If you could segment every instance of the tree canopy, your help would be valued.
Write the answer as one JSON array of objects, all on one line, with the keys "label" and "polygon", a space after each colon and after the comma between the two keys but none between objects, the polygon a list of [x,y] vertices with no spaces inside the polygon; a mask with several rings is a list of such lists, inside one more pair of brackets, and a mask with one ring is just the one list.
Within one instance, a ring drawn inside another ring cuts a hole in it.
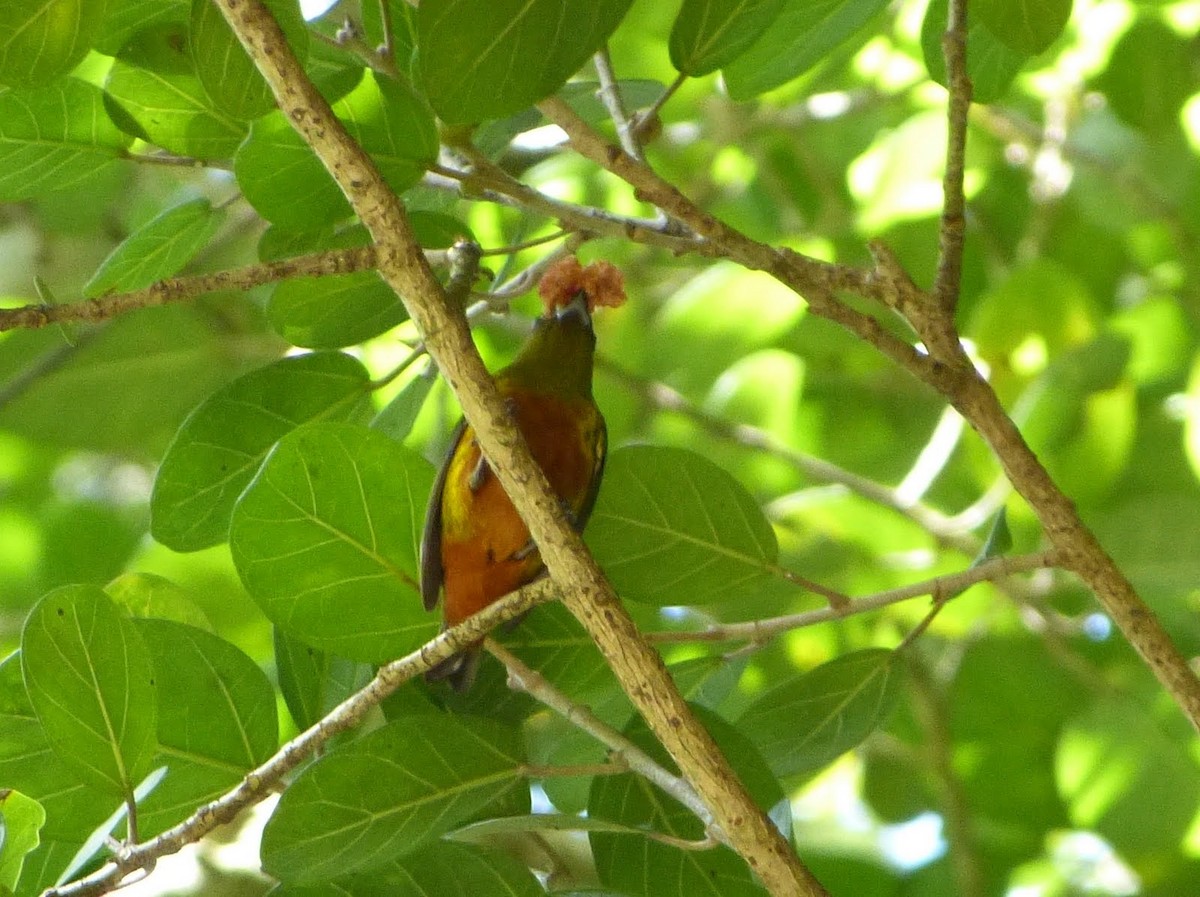
[{"label": "tree canopy", "polygon": [[[1200,270],[1200,116],[1196,0],[681,0],[340,0],[328,8],[289,0],[4,0],[0,15],[0,896],[103,894],[165,856],[272,801],[247,894],[583,894],[612,897],[1180,895],[1200,880],[1200,614]],[[629,302],[596,312],[595,397],[608,423],[609,457],[583,550],[542,485],[483,371],[511,361],[542,309],[534,289],[549,266],[569,254],[620,268]],[[435,472],[463,410],[546,558],[549,574],[444,635],[419,595],[419,543]],[[461,696],[419,674],[490,632],[476,685]],[[237,874],[214,864],[194,892],[230,886]]]}]

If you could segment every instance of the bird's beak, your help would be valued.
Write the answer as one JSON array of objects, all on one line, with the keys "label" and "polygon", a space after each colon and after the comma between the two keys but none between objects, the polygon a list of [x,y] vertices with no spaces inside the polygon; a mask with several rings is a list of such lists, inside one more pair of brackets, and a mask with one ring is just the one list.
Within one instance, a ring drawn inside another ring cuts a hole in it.
[{"label": "bird's beak", "polygon": [[555,318],[560,323],[572,318],[576,318],[585,325],[590,325],[591,319],[587,306],[587,293],[580,289],[574,296],[570,302],[555,309]]}]

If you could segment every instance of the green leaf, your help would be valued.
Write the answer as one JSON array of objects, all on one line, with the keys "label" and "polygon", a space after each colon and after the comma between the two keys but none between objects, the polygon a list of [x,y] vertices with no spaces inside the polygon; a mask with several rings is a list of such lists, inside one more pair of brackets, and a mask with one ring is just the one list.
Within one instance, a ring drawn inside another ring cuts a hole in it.
[{"label": "green leaf", "polygon": [[199,806],[221,795],[235,785],[249,769],[264,762],[277,748],[278,734],[275,693],[262,670],[240,650],[209,632],[177,622],[153,619],[134,620],[153,656],[158,697],[158,763],[165,766],[163,779],[138,803],[139,832],[149,838],[183,820]]},{"label": "green leaf", "polygon": [[93,298],[112,292],[137,290],[177,273],[208,243],[223,222],[224,214],[214,210],[207,199],[196,199],[165,210],[120,243],[104,261],[84,288],[84,296]]},{"label": "green leaf", "polygon": [[261,853],[264,870],[282,880],[300,883],[317,881],[375,867],[422,847],[519,783],[523,758],[517,729],[485,719],[430,713],[398,719],[350,744],[338,748],[313,764],[285,791],[262,836]]},{"label": "green leaf", "polygon": [[1057,744],[1055,771],[1058,788],[1067,803],[1073,823],[1083,829],[1097,832],[1139,871],[1152,876],[1163,852],[1184,841],[1200,798],[1200,767],[1186,746],[1190,733],[1165,731],[1148,712],[1148,707],[1127,697],[1106,696],[1092,703],[1068,723]]},{"label": "green leaf", "polygon": [[[350,216],[349,205],[316,156],[279,112],[254,121],[249,136],[234,158],[234,172],[247,199],[263,217],[274,224],[293,230],[309,230]],[[354,90],[332,107],[353,138],[370,154],[391,187],[400,194],[419,179],[425,167],[437,157],[438,141],[430,110],[406,87],[368,71]]]},{"label": "green leaf", "polygon": [[539,608],[528,616],[504,641],[512,649],[529,665],[537,670],[558,688],[577,698],[612,689],[614,681],[606,663],[592,640],[570,613],[560,604],[555,603]]},{"label": "green leaf", "polygon": [[0,893],[6,888],[12,891],[16,889],[26,856],[40,845],[39,834],[45,822],[46,816],[44,808],[35,800],[15,790],[0,787]]},{"label": "green leaf", "polygon": [[[601,883],[630,897],[661,897],[667,893],[690,897],[760,897],[766,893],[739,856],[726,847],[689,851],[646,839],[644,835],[591,831],[589,837]],[[589,819],[609,820],[634,829],[648,829],[679,838],[697,840],[704,837],[703,824],[688,810],[632,773],[595,778],[588,806]],[[765,810],[777,809],[791,820],[781,786],[747,739],[725,720],[703,708],[692,708],[713,736],[758,805]],[[625,730],[626,736],[670,769],[673,764],[639,718]],[[790,820],[783,830],[790,837]]]},{"label": "green leaf", "polygon": [[313,885],[283,884],[270,892],[270,897],[328,897],[332,894],[341,897],[458,897],[494,897],[544,897],[545,891],[524,862],[499,850],[445,841],[434,841],[398,859],[369,870]]},{"label": "green leaf", "polygon": [[1033,55],[1043,52],[1061,35],[1070,17],[1073,0],[974,0],[970,6],[970,16],[977,17],[1002,41],[1017,52]]},{"label": "green leaf", "polygon": [[558,90],[610,36],[627,12],[632,0],[496,0],[483,4],[467,0],[427,0],[419,6],[416,17],[419,77],[426,95],[439,117],[448,124],[468,124],[512,114]]},{"label": "green leaf", "polygon": [[999,512],[995,515],[984,544],[972,562],[972,567],[977,566],[991,559],[1003,556],[1011,551],[1013,542],[1007,519],[1007,509],[1002,507]]},{"label": "green leaf", "polygon": [[121,51],[113,63],[105,83],[111,110],[119,125],[129,133],[179,155],[218,160],[230,159],[247,133],[245,123],[214,107],[198,77],[187,49],[187,30],[182,24],[170,23],[140,31]]},{"label": "green leaf", "polygon": [[102,26],[93,43],[94,48],[105,55],[116,56],[129,40],[136,34],[153,26],[173,23],[184,25],[189,21],[190,0],[157,0],[153,3],[147,3],[143,0],[107,0],[107,10]]},{"label": "green leaf", "polygon": [[355,345],[385,332],[408,318],[407,311],[397,294],[373,271],[363,271],[350,274],[295,278],[279,284],[272,294],[268,307],[268,317],[275,330],[293,345],[319,349],[330,349]]},{"label": "green leaf", "polygon": [[0,91],[0,200],[13,202],[39,196],[46,192],[72,190],[111,166],[129,145],[130,139],[113,124],[104,109],[103,93],[92,85],[69,77],[43,88]]},{"label": "green leaf", "polygon": [[357,663],[323,652],[292,637],[276,626],[274,632],[275,657],[280,689],[290,713],[298,729],[303,730],[315,724],[340,702],[367,684],[374,675],[374,670],[369,664]]},{"label": "green leaf", "polygon": [[89,45],[105,16],[105,0],[5,0],[0,6],[0,84],[15,87],[45,85],[74,68],[88,52]]},{"label": "green leaf", "polygon": [[1121,119],[1134,127],[1153,134],[1163,134],[1179,127],[1180,111],[1193,93],[1193,78],[1181,77],[1181,73],[1192,71],[1194,64],[1194,46],[1191,40],[1180,35],[1157,18],[1144,17],[1136,20],[1115,45],[1107,66],[1097,80],[1097,85],[1103,92],[1112,108]]},{"label": "green leaf", "polygon": [[436,380],[436,368],[430,366],[426,371],[413,378],[405,384],[371,422],[371,427],[397,441],[403,441],[409,434]]},{"label": "green leaf", "polygon": [[[193,0],[190,21],[189,44],[198,77],[215,106],[232,117],[244,120],[254,119],[275,108],[275,99],[269,87],[229,26],[219,8],[209,0]],[[265,5],[283,30],[293,54],[303,63],[308,51],[308,32],[298,3],[293,0],[266,0]]]},{"label": "green leaf", "polygon": [[130,616],[170,620],[194,627],[211,631],[212,626],[190,591],[163,577],[152,573],[128,572],[120,575],[105,586],[105,591],[114,602]]},{"label": "green leaf", "polygon": [[240,300],[210,300],[145,309],[112,319],[75,345],[65,346],[63,335],[52,330],[14,334],[0,353],[0,380],[10,384],[32,369],[42,373],[14,389],[7,402],[0,406],[0,428],[27,436],[42,445],[79,447],[143,458],[160,456],[185,417],[204,398],[243,371],[279,357],[278,339],[261,334],[252,311]]},{"label": "green leaf", "polygon": [[615,587],[624,598],[663,606],[703,604],[719,602],[735,605],[743,596],[753,596],[774,579],[771,569],[778,555],[774,533],[753,499],[734,478],[699,455],[681,449],[637,446],[613,451],[607,461],[604,481],[586,534],[588,544]]},{"label": "green leaf", "polygon": [[704,75],[724,66],[743,53],[768,29],[783,8],[785,0],[685,0],[671,32],[669,46],[671,61],[680,72],[693,76]]},{"label": "green leaf", "polygon": [[[268,318],[277,332],[294,345],[316,348],[334,348],[353,345],[385,332],[407,318],[407,311],[396,293],[373,270],[347,274],[294,278],[279,284],[272,292],[267,308]],[[259,254],[265,260],[324,250],[368,246],[371,241],[370,234],[360,224],[334,231],[330,228],[301,232],[272,227],[260,241]]]},{"label": "green leaf", "polygon": [[797,77],[824,59],[829,53],[864,27],[867,22],[887,5],[887,0],[786,0],[783,7],[768,30],[747,50],[725,67],[724,73],[730,96],[736,100],[745,100],[781,85]]},{"label": "green leaf", "polygon": [[20,655],[15,653],[0,662],[0,781],[39,801],[46,812],[46,824],[42,831],[42,846],[37,853],[42,854],[54,851],[54,844],[69,845],[68,860],[94,829],[117,808],[118,800],[79,783],[77,777],[49,746],[46,734],[31,705],[22,678]]},{"label": "green leaf", "polygon": [[361,427],[328,423],[309,425],[282,438],[235,506],[229,535],[233,559],[246,588],[274,623],[311,645],[357,661],[380,662],[412,650],[436,632],[436,624],[423,609],[418,594],[418,547],[426,502],[434,472],[424,459],[379,433]]},{"label": "green leaf", "polygon": [[950,738],[958,756],[971,757],[958,774],[965,797],[982,817],[1003,825],[1013,836],[1022,830],[1032,846],[1041,847],[1045,828],[1066,828],[1069,824],[1056,788],[1051,760],[1059,746],[1064,724],[1095,696],[1056,660],[1038,637],[1024,635],[986,639],[966,647],[945,702],[950,718]]},{"label": "green leaf", "polygon": [[893,652],[881,649],[866,649],[846,654],[768,690],[757,698],[737,720],[738,731],[750,738],[760,750],[775,775],[788,776],[820,768],[855,746],[884,721],[898,700],[900,678]]},{"label": "green leaf", "polygon": [[[40,845],[27,857],[17,893],[23,896],[39,894],[69,873],[63,870],[80,868],[105,847],[104,836],[112,832],[119,821],[115,814],[122,804],[117,798],[80,784],[78,775],[53,752],[28,699],[22,676],[19,652],[0,662],[0,781],[38,800],[46,811],[46,821],[41,831]],[[157,776],[152,775],[143,781],[142,789]]]},{"label": "green leaf", "polygon": [[280,112],[256,120],[234,159],[234,170],[245,197],[262,217],[279,227],[298,231],[349,217],[349,207],[340,191],[311,150]]},{"label": "green leaf", "polygon": [[30,701],[56,754],[74,770],[82,782],[119,797],[129,794],[149,770],[154,755],[155,689],[150,653],[132,623],[123,617],[108,597],[97,587],[80,585],[60,588],[46,595],[32,610],[22,632],[22,666]]},{"label": "green leaf", "polygon": [[[983,104],[995,102],[1003,96],[1031,56],[1010,47],[998,38],[978,16],[968,15],[966,69],[972,84],[972,101]],[[942,43],[948,20],[948,0],[931,0],[922,23],[921,44],[926,67],[932,79],[944,86],[948,86]]]},{"label": "green leaf", "polygon": [[243,652],[220,637],[195,627],[168,620],[140,619],[134,621],[151,652],[158,695],[157,740],[169,756],[222,767],[236,775],[264,762],[277,748],[278,732],[274,691],[264,672]]},{"label": "green leaf", "polygon": [[270,448],[285,434],[311,421],[350,418],[363,406],[370,378],[360,361],[339,353],[314,353],[284,359],[244,375],[216,392],[190,414],[168,449],[157,474],[151,499],[151,533],[162,543],[178,551],[197,550],[225,540],[234,502],[258,469]]}]

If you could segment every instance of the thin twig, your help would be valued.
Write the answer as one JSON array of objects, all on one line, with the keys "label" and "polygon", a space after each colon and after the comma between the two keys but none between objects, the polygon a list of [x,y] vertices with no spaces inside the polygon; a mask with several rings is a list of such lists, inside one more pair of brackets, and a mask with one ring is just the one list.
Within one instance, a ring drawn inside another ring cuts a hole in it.
[{"label": "thin twig", "polygon": [[851,599],[844,607],[831,606],[803,612],[739,623],[714,624],[700,631],[660,631],[647,633],[646,637],[655,643],[676,642],[716,642],[739,641],[760,645],[784,632],[877,610],[904,601],[928,595],[956,597],[964,590],[978,583],[1055,566],[1057,557],[1053,549],[1019,556],[994,558],[957,573],[940,576],[866,596]]},{"label": "thin twig", "polygon": [[[478,199],[545,215],[566,229],[604,236],[623,238],[639,243],[658,246],[677,254],[705,252],[705,243],[672,222],[655,218],[640,218],[618,215],[607,210],[563,202],[550,197],[516,179],[480,154],[471,157],[472,172],[465,172],[442,165],[432,166],[424,183],[439,189],[451,189],[463,198]],[[466,153],[466,147],[455,147],[461,152]]]},{"label": "thin twig", "polygon": [[232,163],[227,161],[202,159],[186,156],[180,156],[165,152],[136,153],[125,151],[119,154],[121,158],[137,163],[179,168],[210,169],[232,171]]},{"label": "thin twig", "polygon": [[509,279],[488,292],[486,297],[490,305],[507,304],[508,299],[523,295],[537,284],[546,270],[556,262],[565,257],[573,254],[588,240],[588,235],[580,233],[573,233],[556,248],[525,268]]},{"label": "thin twig", "polygon": [[618,80],[613,69],[608,47],[604,46],[593,56],[593,62],[596,69],[600,85],[599,96],[616,128],[619,142],[626,152],[635,158],[645,161],[635,125],[625,107]]},{"label": "thin twig", "polygon": [[378,0],[380,15],[380,21],[383,33],[382,38],[382,43],[375,52],[394,69],[396,65],[393,42],[390,0]]},{"label": "thin twig", "polygon": [[686,81],[689,76],[681,72],[664,90],[656,99],[652,105],[637,115],[635,126],[639,141],[646,138],[649,133],[656,131],[660,114],[663,107]]},{"label": "thin twig", "polygon": [[489,256],[510,255],[525,250],[537,247],[566,238],[572,233],[566,230],[560,230],[553,233],[540,237],[527,240],[497,248],[483,251],[482,256]]},{"label": "thin twig", "polygon": [[943,184],[944,197],[939,232],[939,255],[933,294],[936,300],[945,311],[952,314],[957,304],[961,280],[965,230],[965,202],[963,185],[968,118],[973,89],[966,67],[967,0],[949,0],[947,28],[942,38],[942,47],[949,87],[949,101],[947,106],[948,132],[946,163]]}]

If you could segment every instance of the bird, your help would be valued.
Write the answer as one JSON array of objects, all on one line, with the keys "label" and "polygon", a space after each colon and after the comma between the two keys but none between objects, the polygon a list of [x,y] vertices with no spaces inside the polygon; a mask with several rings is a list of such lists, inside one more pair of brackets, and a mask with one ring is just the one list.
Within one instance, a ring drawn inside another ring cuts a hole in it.
[{"label": "bird", "polygon": [[[596,305],[619,305],[625,300],[619,270],[601,261],[584,268],[571,256],[547,271],[539,287],[546,312],[535,321],[532,333],[513,361],[493,376],[500,394],[573,527],[581,533],[588,520],[601,484],[607,447],[606,424],[593,396],[592,381],[596,339],[591,316]],[[534,580],[545,568],[527,528],[481,452],[471,425],[464,420],[458,424],[430,495],[420,549],[420,589],[426,610],[433,610],[441,599],[444,629],[461,622],[507,594]],[[426,681],[447,680],[457,693],[469,690],[481,657],[478,643],[426,671]]]}]

